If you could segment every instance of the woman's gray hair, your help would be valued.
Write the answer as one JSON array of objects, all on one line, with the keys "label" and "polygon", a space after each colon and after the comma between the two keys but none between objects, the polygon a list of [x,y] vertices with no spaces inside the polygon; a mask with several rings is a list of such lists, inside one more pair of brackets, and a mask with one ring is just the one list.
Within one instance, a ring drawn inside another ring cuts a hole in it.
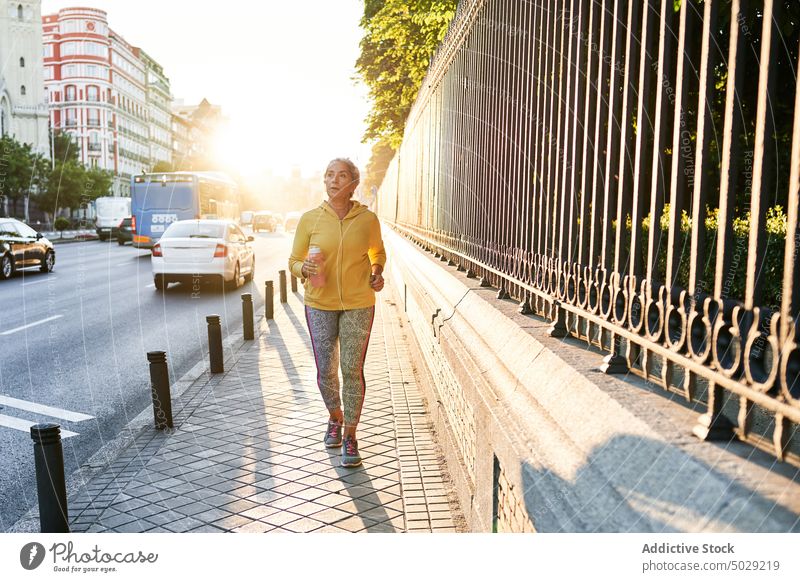
[{"label": "woman's gray hair", "polygon": [[360,183],[360,173],[358,167],[348,158],[335,158],[329,162],[326,168],[326,173],[330,166],[336,163],[342,163],[346,165],[351,176],[356,183],[356,184]]}]

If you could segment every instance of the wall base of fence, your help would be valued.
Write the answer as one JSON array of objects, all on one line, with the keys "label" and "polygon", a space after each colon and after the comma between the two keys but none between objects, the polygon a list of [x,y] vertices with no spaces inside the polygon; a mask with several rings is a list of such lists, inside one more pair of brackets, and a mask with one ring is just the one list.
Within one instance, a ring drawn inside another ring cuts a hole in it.
[{"label": "wall base of fence", "polygon": [[469,527],[478,532],[617,532],[800,531],[800,474],[795,467],[777,464],[769,455],[737,441],[720,444],[700,442],[691,432],[700,411],[657,387],[631,374],[611,377],[599,371],[605,354],[586,350],[585,342],[547,335],[551,322],[518,313],[518,300],[497,300],[496,291],[435,259],[390,229],[383,227],[389,259],[385,273],[408,318],[423,374],[431,381],[422,384]]}]

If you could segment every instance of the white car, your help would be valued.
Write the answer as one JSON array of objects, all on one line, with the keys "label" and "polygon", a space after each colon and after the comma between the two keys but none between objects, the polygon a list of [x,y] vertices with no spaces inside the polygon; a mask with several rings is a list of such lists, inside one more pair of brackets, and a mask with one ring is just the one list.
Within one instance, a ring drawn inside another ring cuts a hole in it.
[{"label": "white car", "polygon": [[170,282],[189,282],[193,284],[203,278],[215,278],[234,288],[239,287],[243,277],[245,281],[252,280],[255,266],[255,258],[252,245],[253,237],[246,235],[234,221],[226,220],[199,219],[176,221],[170,225],[152,249],[152,268],[156,290],[164,291]]}]

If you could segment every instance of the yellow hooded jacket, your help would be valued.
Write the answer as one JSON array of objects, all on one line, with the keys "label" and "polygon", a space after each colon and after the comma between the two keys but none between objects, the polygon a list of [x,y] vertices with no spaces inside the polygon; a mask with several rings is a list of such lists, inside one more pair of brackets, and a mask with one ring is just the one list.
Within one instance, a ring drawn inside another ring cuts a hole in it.
[{"label": "yellow hooded jacket", "polygon": [[372,307],[375,303],[375,293],[370,286],[371,264],[385,265],[386,257],[377,216],[357,201],[353,201],[353,206],[341,221],[328,203],[324,202],[318,207],[303,214],[297,227],[289,263],[289,270],[295,277],[303,279],[302,266],[311,246],[317,246],[321,249],[324,259],[325,286],[320,288],[312,287],[309,281],[305,281],[305,304],[310,307],[323,310],[345,310]]}]

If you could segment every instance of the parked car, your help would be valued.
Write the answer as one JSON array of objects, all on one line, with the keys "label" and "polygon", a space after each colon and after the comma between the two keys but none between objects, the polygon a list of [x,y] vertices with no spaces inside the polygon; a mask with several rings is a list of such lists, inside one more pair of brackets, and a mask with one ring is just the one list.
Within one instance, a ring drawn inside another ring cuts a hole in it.
[{"label": "parked car", "polygon": [[233,288],[240,286],[242,275],[245,281],[252,280],[255,266],[255,257],[251,242],[255,239],[246,235],[234,221],[226,220],[197,219],[173,222],[165,231],[158,242],[152,248],[152,269],[156,291],[164,291],[171,282],[198,282],[203,279],[214,279]]},{"label": "parked car", "polygon": [[133,237],[132,218],[128,217],[122,220],[119,224],[117,230],[117,239],[118,245],[123,246],[127,242],[132,242]]},{"label": "parked car", "polygon": [[131,198],[127,197],[101,197],[94,200],[97,215],[96,220],[96,231],[100,240],[107,240],[111,238],[115,238],[118,234],[118,227],[121,219],[131,215]]},{"label": "parked car", "polygon": [[284,230],[287,232],[294,232],[296,229],[300,219],[302,213],[296,212],[288,212],[284,221]]},{"label": "parked car", "polygon": [[21,221],[11,218],[0,218],[0,279],[8,279],[17,270],[38,265],[42,272],[51,272],[55,264],[55,252],[53,244],[45,237]]},{"label": "parked car", "polygon": [[273,214],[267,211],[262,211],[254,214],[253,218],[252,227],[253,232],[259,232],[266,229],[269,232],[275,232],[278,224],[277,220]]}]

